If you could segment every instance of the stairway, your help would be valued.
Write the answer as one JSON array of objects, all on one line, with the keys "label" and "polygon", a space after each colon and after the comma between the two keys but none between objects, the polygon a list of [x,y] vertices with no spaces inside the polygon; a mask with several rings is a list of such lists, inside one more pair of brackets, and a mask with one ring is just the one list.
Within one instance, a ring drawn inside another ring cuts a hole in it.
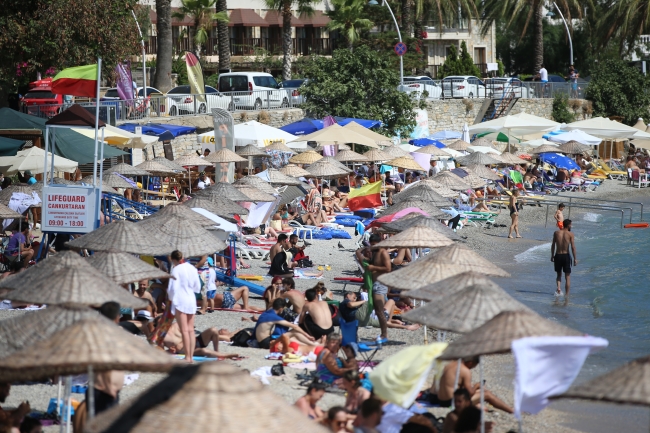
[{"label": "stairway", "polygon": [[519,97],[515,97],[514,92],[504,92],[504,96],[500,98],[493,98],[485,99],[475,119],[474,124],[496,119],[509,114],[509,113],[516,103]]}]

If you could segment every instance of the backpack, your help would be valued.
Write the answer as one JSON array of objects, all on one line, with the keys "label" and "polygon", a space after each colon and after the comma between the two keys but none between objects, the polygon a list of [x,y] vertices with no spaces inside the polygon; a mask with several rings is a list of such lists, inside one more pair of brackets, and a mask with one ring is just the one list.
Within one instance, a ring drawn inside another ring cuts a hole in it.
[{"label": "backpack", "polygon": [[232,346],[237,347],[248,347],[247,343],[252,337],[252,333],[245,329],[238,332],[233,336],[231,340],[232,342]]}]

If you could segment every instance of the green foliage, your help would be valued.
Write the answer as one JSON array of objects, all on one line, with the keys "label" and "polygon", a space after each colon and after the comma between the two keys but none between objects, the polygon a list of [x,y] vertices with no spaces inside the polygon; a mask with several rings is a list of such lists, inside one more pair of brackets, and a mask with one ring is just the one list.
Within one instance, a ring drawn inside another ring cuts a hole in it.
[{"label": "green foliage", "polygon": [[270,73],[271,71],[276,70],[282,69],[282,59],[278,57],[269,51],[263,48],[254,47],[254,55],[245,57],[244,62],[250,62],[253,70],[258,70]]},{"label": "green foliage", "polygon": [[346,49],[335,50],[332,58],[316,57],[304,66],[304,76],[311,80],[300,90],[306,101],[302,107],[313,116],[320,117],[328,115],[382,120],[386,133],[394,135],[399,132],[403,136],[408,135],[415,127],[414,103],[406,93],[398,91],[399,73],[386,54],[379,53],[364,45],[360,45],[352,52]]},{"label": "green foliage", "polygon": [[212,74],[205,79],[204,82],[205,85],[215,87],[213,88],[218,88],[218,79],[219,75],[217,74]]},{"label": "green foliage", "polygon": [[569,110],[568,103],[568,99],[567,95],[563,94],[557,94],[553,100],[552,111],[552,115],[553,119],[557,122],[564,123],[569,123],[574,121],[574,116]]},{"label": "green foliage", "polygon": [[184,85],[189,84],[189,81],[187,72],[187,68],[185,60],[179,55],[172,61],[172,73],[177,74],[177,85]]},{"label": "green foliage", "polygon": [[497,59],[498,70],[497,71],[497,76],[502,77],[503,77],[505,73],[504,66],[503,62],[499,59]]},{"label": "green foliage", "polygon": [[608,60],[595,67],[592,73],[591,80],[586,92],[586,99],[591,100],[593,104],[594,115],[606,117],[615,115],[623,117],[623,121],[630,125],[634,124],[638,118],[650,118],[650,95],[647,90],[650,84],[650,78],[644,75],[636,68],[628,65],[623,60]]},{"label": "green foliage", "polygon": [[340,31],[347,40],[350,50],[360,38],[360,33],[371,29],[374,25],[372,21],[364,17],[364,8],[367,2],[364,0],[331,0],[333,9],[325,14],[332,19],[327,26],[330,31]]},{"label": "green foliage", "polygon": [[194,41],[197,48],[197,56],[199,53],[199,47],[207,41],[214,21],[223,22],[228,22],[228,16],[227,12],[214,13],[216,0],[181,0],[181,6],[177,11],[172,13],[172,17],[181,21],[187,17],[193,21],[194,35]]},{"label": "green foliage", "polygon": [[460,58],[461,72],[459,75],[470,75],[478,77],[481,77],[481,72],[477,66],[476,66],[472,57],[469,53],[465,41],[461,41],[461,54]]},{"label": "green foliage", "polygon": [[111,73],[117,63],[126,57],[140,53],[140,39],[131,11],[132,0],[97,0],[93,1],[81,0],[3,0],[0,10],[0,70],[0,82],[5,90],[11,90],[36,78],[36,72],[44,72],[50,68],[61,70],[67,67],[96,63],[98,56],[103,58],[104,73]]},{"label": "green foliage", "polygon": [[467,49],[466,43],[463,41],[461,44],[461,54],[459,58],[455,44],[449,47],[449,53],[447,56],[445,61],[438,70],[438,78],[442,78],[455,75],[470,75],[480,77],[481,73],[477,66],[475,64]]}]

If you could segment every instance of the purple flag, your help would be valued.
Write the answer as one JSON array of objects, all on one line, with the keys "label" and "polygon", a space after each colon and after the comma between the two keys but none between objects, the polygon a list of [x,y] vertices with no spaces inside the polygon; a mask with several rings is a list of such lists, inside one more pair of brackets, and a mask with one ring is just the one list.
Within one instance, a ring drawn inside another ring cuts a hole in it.
[{"label": "purple flag", "polygon": [[116,86],[118,95],[121,100],[134,100],[134,89],[131,71],[130,66],[130,61],[128,61],[124,64],[119,62],[116,68]]},{"label": "purple flag", "polygon": [[323,120],[323,124],[324,128],[325,128],[337,123],[333,116],[327,115]]}]

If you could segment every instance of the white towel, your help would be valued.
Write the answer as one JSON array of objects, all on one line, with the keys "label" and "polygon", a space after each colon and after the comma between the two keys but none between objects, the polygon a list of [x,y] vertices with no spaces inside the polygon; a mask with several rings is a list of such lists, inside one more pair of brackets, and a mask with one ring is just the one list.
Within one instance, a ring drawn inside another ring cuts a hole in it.
[{"label": "white towel", "polygon": [[587,356],[594,351],[607,347],[608,341],[602,338],[587,336],[581,337],[530,337],[512,341],[512,351],[515,358],[516,371],[514,397],[515,417],[521,421],[521,412],[537,414],[549,404],[548,397],[561,394],[567,390],[576,378]]}]

